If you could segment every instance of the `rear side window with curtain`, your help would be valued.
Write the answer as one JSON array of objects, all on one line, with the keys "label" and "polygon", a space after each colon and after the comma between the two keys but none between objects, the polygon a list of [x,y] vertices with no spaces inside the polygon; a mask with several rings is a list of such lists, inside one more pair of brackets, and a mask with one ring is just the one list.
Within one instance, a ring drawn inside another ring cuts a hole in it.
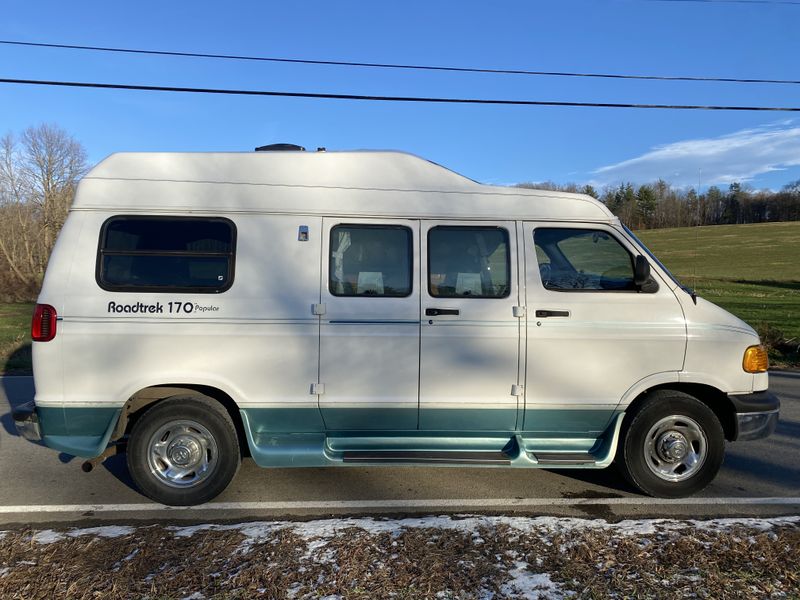
[{"label": "rear side window with curtain", "polygon": [[110,291],[219,293],[228,289],[233,284],[236,229],[232,221],[222,218],[118,216],[107,220],[101,231],[97,269],[97,281],[102,288]]},{"label": "rear side window with curtain", "polygon": [[436,226],[428,231],[428,278],[429,292],[432,297],[453,298],[507,298],[510,292],[510,261],[508,232],[504,229],[495,227],[467,226]]},{"label": "rear side window with curtain", "polygon": [[411,229],[403,226],[379,225],[355,225],[343,224],[332,227],[330,235],[329,289],[333,296],[394,297],[408,297],[412,292],[412,268],[413,262]]}]

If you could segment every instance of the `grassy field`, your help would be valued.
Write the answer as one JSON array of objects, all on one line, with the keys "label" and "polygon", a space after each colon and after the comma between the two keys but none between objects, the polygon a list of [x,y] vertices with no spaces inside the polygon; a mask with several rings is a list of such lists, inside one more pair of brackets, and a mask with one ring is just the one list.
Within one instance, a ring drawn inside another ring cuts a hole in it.
[{"label": "grassy field", "polygon": [[34,305],[29,303],[0,303],[0,374],[27,374],[31,373],[30,326]]},{"label": "grassy field", "polygon": [[756,328],[773,349],[773,363],[798,365],[798,347],[800,343],[800,244],[800,222],[650,230],[636,233],[669,269],[686,285],[696,290],[700,296],[732,312]]}]

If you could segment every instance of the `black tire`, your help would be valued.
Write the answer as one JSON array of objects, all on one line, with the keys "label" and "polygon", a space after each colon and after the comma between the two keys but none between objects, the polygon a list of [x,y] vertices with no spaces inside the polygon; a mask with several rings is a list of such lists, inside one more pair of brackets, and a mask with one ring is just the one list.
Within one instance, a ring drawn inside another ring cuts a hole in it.
[{"label": "black tire", "polygon": [[[694,397],[682,392],[671,390],[658,390],[651,393],[625,417],[620,439],[622,447],[617,462],[620,469],[629,482],[644,493],[654,497],[671,498],[685,497],[696,493],[705,488],[715,477],[723,462],[726,442],[720,421],[711,409]],[[685,466],[692,462],[670,456],[664,459],[664,446],[656,442],[670,435],[669,431],[689,432],[693,435],[702,434],[697,441],[689,442],[690,451],[703,458],[693,466]],[[677,462],[678,471],[672,475],[681,480],[666,480],[663,471],[672,468]],[[669,425],[673,416],[683,418],[676,421],[674,426]]]},{"label": "black tire", "polygon": [[[156,502],[175,506],[198,505],[209,501],[217,496],[226,488],[237,472],[241,461],[240,450],[235,427],[228,413],[218,402],[203,396],[189,397],[184,396],[165,399],[146,411],[135,423],[131,431],[127,447],[127,463],[132,479],[144,495]],[[173,440],[167,445],[161,444],[165,449],[172,449],[171,457],[187,461],[184,466],[196,469],[183,477],[169,477],[167,469],[171,464],[151,454],[151,444],[155,435],[167,428],[161,439]],[[186,455],[174,454],[178,446],[182,446]]]}]

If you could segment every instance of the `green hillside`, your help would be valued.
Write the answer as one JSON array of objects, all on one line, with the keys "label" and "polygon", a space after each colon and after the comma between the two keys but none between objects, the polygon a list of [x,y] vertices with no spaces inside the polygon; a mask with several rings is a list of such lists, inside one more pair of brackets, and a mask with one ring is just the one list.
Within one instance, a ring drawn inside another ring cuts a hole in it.
[{"label": "green hillside", "polygon": [[800,340],[800,222],[729,225],[640,231],[636,233],[672,272],[685,284],[697,290],[698,294],[732,312],[758,329],[769,344],[774,347],[773,357],[778,362],[797,363]]}]

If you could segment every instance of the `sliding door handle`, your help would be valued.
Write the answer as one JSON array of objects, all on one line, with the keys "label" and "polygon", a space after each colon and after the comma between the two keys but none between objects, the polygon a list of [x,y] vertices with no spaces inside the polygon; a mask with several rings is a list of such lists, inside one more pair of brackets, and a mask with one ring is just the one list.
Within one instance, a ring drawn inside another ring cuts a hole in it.
[{"label": "sliding door handle", "polygon": [[535,310],[535,316],[538,318],[561,317],[570,317],[570,312],[566,310],[540,310]]},{"label": "sliding door handle", "polygon": [[436,308],[425,308],[425,316],[457,315],[461,314],[459,309]]}]

